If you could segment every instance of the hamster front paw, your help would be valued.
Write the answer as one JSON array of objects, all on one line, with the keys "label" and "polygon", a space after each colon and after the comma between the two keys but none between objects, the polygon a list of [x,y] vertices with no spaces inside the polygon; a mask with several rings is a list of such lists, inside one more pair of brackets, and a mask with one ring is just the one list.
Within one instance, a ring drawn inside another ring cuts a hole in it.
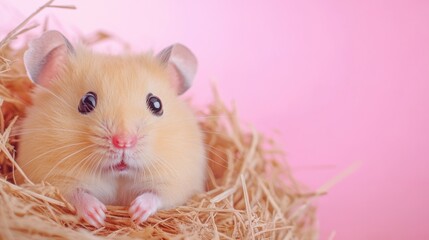
[{"label": "hamster front paw", "polygon": [[137,197],[130,205],[129,212],[132,221],[133,221],[137,224],[139,224],[147,220],[149,216],[153,215],[158,209],[161,205],[161,199],[155,194],[150,192],[146,192]]},{"label": "hamster front paw", "polygon": [[106,217],[105,212],[107,211],[106,206],[95,197],[88,193],[84,191],[78,190],[73,196],[73,204],[76,209],[78,216],[84,219],[88,223],[97,228],[104,226],[104,221]]}]

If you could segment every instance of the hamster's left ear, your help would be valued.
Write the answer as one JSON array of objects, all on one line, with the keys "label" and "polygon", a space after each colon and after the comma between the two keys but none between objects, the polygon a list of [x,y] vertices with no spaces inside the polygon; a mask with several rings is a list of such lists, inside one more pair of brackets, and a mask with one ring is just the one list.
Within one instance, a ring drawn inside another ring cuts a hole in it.
[{"label": "hamster's left ear", "polygon": [[159,53],[157,57],[167,68],[173,86],[176,90],[178,95],[180,95],[187,91],[191,87],[197,68],[197,60],[194,54],[185,46],[181,44],[175,44],[166,48]]},{"label": "hamster's left ear", "polygon": [[47,87],[51,81],[53,81],[60,68],[66,64],[70,53],[74,53],[74,49],[68,40],[58,31],[47,31],[40,37],[30,42],[28,50],[24,54],[24,63],[29,77],[32,81],[45,87]]}]

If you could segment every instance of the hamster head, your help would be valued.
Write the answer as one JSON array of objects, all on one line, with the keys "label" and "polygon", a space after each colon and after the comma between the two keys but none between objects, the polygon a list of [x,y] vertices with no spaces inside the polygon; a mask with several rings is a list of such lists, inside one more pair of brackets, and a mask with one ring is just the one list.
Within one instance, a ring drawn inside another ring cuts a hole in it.
[{"label": "hamster head", "polygon": [[82,47],[75,49],[59,32],[51,31],[45,33],[42,37],[32,42],[24,57],[26,68],[30,78],[37,84],[33,97],[33,106],[28,107],[27,116],[21,123],[18,162],[31,180],[36,181],[47,180],[57,185],[61,182],[83,182],[88,179],[114,176],[155,179],[159,176],[177,174],[177,169],[186,168],[204,173],[204,153],[201,133],[192,111],[178,96],[190,88],[196,69],[196,58],[184,45],[177,44],[165,49],[157,55],[115,56],[96,54]]}]

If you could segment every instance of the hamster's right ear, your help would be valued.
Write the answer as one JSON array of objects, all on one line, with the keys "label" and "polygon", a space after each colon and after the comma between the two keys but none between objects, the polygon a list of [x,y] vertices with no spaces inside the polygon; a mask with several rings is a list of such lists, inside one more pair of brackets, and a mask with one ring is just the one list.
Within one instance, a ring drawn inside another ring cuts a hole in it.
[{"label": "hamster's right ear", "polygon": [[60,68],[66,64],[69,54],[74,53],[74,49],[68,40],[58,31],[48,31],[43,33],[41,37],[30,42],[28,50],[24,54],[24,63],[29,77],[32,81],[45,87],[47,87],[50,81],[54,79],[56,74],[58,74]]},{"label": "hamster's right ear", "polygon": [[166,68],[170,76],[170,80],[173,86],[176,90],[177,94],[182,94],[188,90],[192,86],[193,79],[196,73],[198,63],[196,58],[194,54],[185,46],[181,44],[177,43],[170,46],[161,51],[157,56],[157,57]]}]

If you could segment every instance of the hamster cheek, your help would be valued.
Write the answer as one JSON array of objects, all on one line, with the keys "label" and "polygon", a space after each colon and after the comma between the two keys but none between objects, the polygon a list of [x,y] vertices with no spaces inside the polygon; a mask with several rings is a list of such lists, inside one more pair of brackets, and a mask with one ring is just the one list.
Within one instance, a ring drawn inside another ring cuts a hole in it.
[{"label": "hamster cheek", "polygon": [[107,210],[104,204],[92,195],[86,192],[81,190],[77,190],[72,196],[71,201],[75,208],[78,216],[82,218],[88,223],[97,228],[104,226],[104,221],[106,217],[105,213]]},{"label": "hamster cheek", "polygon": [[150,192],[146,192],[137,197],[130,205],[129,212],[132,221],[133,221],[137,224],[141,223],[147,220],[149,216],[153,215],[161,206],[162,205],[161,200],[156,194]]}]

